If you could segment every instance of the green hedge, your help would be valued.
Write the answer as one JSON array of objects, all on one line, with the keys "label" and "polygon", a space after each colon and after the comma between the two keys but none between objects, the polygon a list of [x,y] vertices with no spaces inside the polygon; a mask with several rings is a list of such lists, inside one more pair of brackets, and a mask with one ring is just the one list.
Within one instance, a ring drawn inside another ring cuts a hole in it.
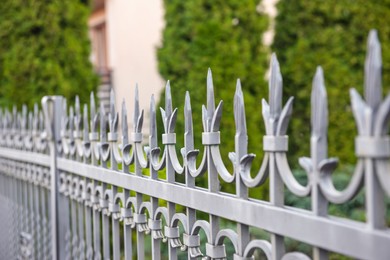
[{"label": "green hedge", "polygon": [[77,0],[73,1],[51,0],[44,1],[38,0],[25,1],[21,0],[3,0],[0,5],[0,106],[8,106],[15,104],[20,105],[24,103],[30,106],[36,102],[40,102],[41,96],[56,94],[63,95],[69,99],[73,99],[75,95],[79,95],[82,101],[87,101],[89,94],[97,85],[97,79],[88,58],[90,54],[90,44],[87,32],[87,18],[90,10],[88,1]]},{"label": "green hedge", "polygon": [[310,0],[282,0],[277,4],[278,12],[276,23],[276,34],[273,49],[278,55],[284,80],[285,96],[291,95],[295,97],[293,118],[290,125],[290,150],[295,163],[298,156],[309,155],[310,115],[310,101],[311,83],[317,65],[323,66],[329,102],[329,156],[339,156],[341,161],[350,163],[354,162],[354,137],[356,133],[356,129],[351,111],[349,93],[351,87],[357,88],[359,92],[363,93],[363,78],[367,36],[370,29],[376,28],[382,43],[384,87],[385,94],[389,90],[390,66],[390,24],[386,18],[390,15],[390,0]]},{"label": "green hedge", "polygon": [[[222,99],[224,103],[221,127],[221,148],[223,157],[227,158],[228,152],[234,151],[234,139],[235,129],[233,115],[233,100],[237,78],[241,79],[246,102],[247,122],[250,141],[249,148],[252,152],[258,153],[261,149],[263,129],[264,129],[261,117],[260,99],[268,95],[267,84],[264,79],[265,71],[268,66],[267,50],[262,46],[262,34],[268,27],[268,18],[257,12],[256,7],[260,1],[252,0],[220,0],[216,1],[196,0],[189,1],[174,0],[170,1],[164,1],[166,26],[163,35],[162,47],[158,49],[159,70],[164,79],[171,80],[171,85],[174,107],[180,107],[176,128],[178,143],[183,144],[184,122],[183,110],[185,91],[190,91],[193,113],[195,144],[199,149],[201,142],[202,122],[201,105],[206,103],[206,81],[207,69],[212,68],[216,100],[216,104]],[[160,106],[164,106],[164,94],[162,92]],[[163,129],[161,122],[158,129]]]}]

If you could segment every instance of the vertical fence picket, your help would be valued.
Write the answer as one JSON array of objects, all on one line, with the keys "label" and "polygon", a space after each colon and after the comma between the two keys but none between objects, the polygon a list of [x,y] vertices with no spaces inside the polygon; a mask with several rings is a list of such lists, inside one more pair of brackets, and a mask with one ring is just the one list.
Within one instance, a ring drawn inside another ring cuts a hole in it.
[{"label": "vertical fence picket", "polygon": [[[118,114],[115,109],[115,96],[112,88],[110,95],[110,112],[108,116],[109,120],[109,126],[108,141],[110,144],[110,166],[111,170],[118,171],[118,161],[120,162],[121,159],[119,155],[117,143],[118,139],[118,135],[117,131],[118,125]],[[113,260],[120,260],[120,240],[119,219],[120,217],[119,206],[115,200],[118,193],[118,188],[115,186],[111,186],[111,195],[109,201],[109,210],[111,215],[112,225],[112,234],[113,256]]]},{"label": "vertical fence picket", "polygon": [[[377,32],[374,30],[370,32],[367,44],[368,53],[366,57],[365,66],[365,80],[364,85],[366,102],[369,107],[365,112],[366,132],[362,135],[373,136],[379,136],[379,129],[375,129],[375,122],[379,113],[378,111],[382,102],[382,81],[381,72],[382,68],[381,47],[378,39]],[[366,215],[369,228],[374,229],[380,229],[386,227],[386,222],[385,217],[386,213],[385,204],[385,195],[380,183],[379,176],[375,172],[375,162],[372,157],[365,159],[365,180],[366,188]]]},{"label": "vertical fence picket", "polygon": [[44,180],[42,178],[42,182],[41,184],[39,198],[40,196],[40,209],[42,233],[42,249],[41,247],[42,253],[42,259],[48,258],[47,257],[47,240],[48,242],[47,235],[47,224],[48,224],[46,212],[46,204],[45,187],[43,187],[44,184]]},{"label": "vertical fence picket", "polygon": [[[124,260],[131,260],[133,256],[132,239],[132,227],[133,223],[131,206],[128,208],[127,202],[130,197],[130,191],[126,189],[123,189],[123,204],[121,210],[121,215],[123,222],[123,232],[124,242],[123,240],[124,248]],[[124,174],[129,174],[129,165],[133,159],[134,154],[133,152],[133,156],[129,155],[130,151],[128,150],[131,145],[130,143],[129,145],[128,130],[127,111],[126,107],[125,100],[123,100],[121,113],[122,119],[122,154],[123,158],[122,163],[122,170]]]},{"label": "vertical fence picket", "polygon": [[[155,197],[150,197],[151,207],[151,219],[148,227],[152,229],[151,233],[152,237],[151,239],[152,247],[152,260],[161,260],[161,243],[163,236],[161,229],[162,227],[161,223],[162,223],[161,219],[156,219],[156,213],[159,206],[159,200]],[[150,151],[157,149],[158,145],[157,136],[156,110],[155,100],[154,99],[154,95],[151,96],[149,114],[150,112],[149,135],[149,145]],[[154,169],[153,165],[151,162],[149,166],[150,174],[150,178],[153,180],[158,180],[158,171]],[[151,154],[149,154],[149,159],[151,158]]]},{"label": "vertical fence picket", "polygon": [[[100,202],[101,214],[102,222],[103,252],[103,258],[106,259],[110,258],[111,253],[110,246],[110,222],[108,208],[108,203],[105,196],[107,189],[107,184],[103,182],[101,185]],[[103,150],[102,146],[106,146],[105,150],[107,150],[107,134],[106,130],[107,126],[107,116],[103,104],[100,104],[100,141],[101,149],[100,147],[101,165],[103,168],[107,168],[107,162],[108,156],[102,152]]]}]

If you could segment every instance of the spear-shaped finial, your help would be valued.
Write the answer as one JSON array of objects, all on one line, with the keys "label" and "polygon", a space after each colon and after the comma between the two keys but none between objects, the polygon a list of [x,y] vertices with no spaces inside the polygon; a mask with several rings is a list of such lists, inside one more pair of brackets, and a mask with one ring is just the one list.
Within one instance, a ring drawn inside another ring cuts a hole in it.
[{"label": "spear-shaped finial", "polygon": [[113,88],[111,88],[110,93],[110,113],[113,118],[115,115],[115,93]]},{"label": "spear-shaped finial", "polygon": [[21,126],[23,122],[22,123],[22,119],[23,121],[21,113],[18,112],[16,115],[15,126],[14,128],[17,130],[21,130]]},{"label": "spear-shaped finial", "polygon": [[156,116],[156,109],[154,95],[151,96],[150,107],[150,129],[149,133],[150,137],[150,144],[151,148],[157,147],[157,135]]},{"label": "spear-shaped finial", "polygon": [[382,80],[381,72],[382,68],[381,47],[376,30],[371,30],[369,34],[368,41],[367,45],[368,51],[365,62],[365,83],[364,87],[365,91],[365,98],[368,105],[372,108],[376,109],[381,102],[382,98],[382,84],[381,80]]},{"label": "spear-shaped finial", "polygon": [[21,126],[22,129],[25,130],[27,129],[27,114],[28,112],[27,105],[24,104],[22,107],[22,111]]},{"label": "spear-shaped finial", "polygon": [[269,85],[269,98],[270,114],[271,118],[277,119],[276,118],[280,115],[282,108],[282,84],[283,86],[282,76],[280,71],[280,67],[275,53],[273,53],[271,57],[271,61],[270,68],[271,66]]},{"label": "spear-shaped finial", "polygon": [[213,116],[215,109],[215,105],[214,90],[213,83],[212,72],[210,68],[208,69],[207,78],[207,115],[208,119],[211,119]]},{"label": "spear-shaped finial", "polygon": [[77,130],[77,136],[79,133],[79,131],[81,131],[82,124],[81,111],[80,105],[80,101],[78,96],[76,96],[75,99],[75,118],[74,116],[75,123],[74,121],[75,127],[76,132]]},{"label": "spear-shaped finial", "polygon": [[185,133],[192,134],[193,130],[192,112],[190,97],[190,95],[188,91],[186,91],[185,98],[184,115],[185,113]]},{"label": "spear-shaped finial", "polygon": [[127,112],[125,100],[123,97],[122,106],[122,137],[122,141],[124,145],[128,144],[128,127],[127,116]]},{"label": "spear-shaped finial", "polygon": [[33,107],[34,113],[34,114],[38,116],[38,109],[39,111],[38,104],[36,103],[34,103],[34,109]]},{"label": "spear-shaped finial", "polygon": [[135,95],[134,108],[133,125],[134,132],[136,132],[138,120],[140,112],[139,105],[139,97],[138,84],[136,84],[135,91]]},{"label": "spear-shaped finial", "polygon": [[33,116],[34,120],[32,121],[34,121],[33,126],[33,130],[37,131],[39,126],[39,112],[38,105],[36,102],[34,105],[34,109]]},{"label": "spear-shaped finial", "polygon": [[76,95],[75,100],[75,112],[76,116],[80,116],[81,115],[80,102],[79,97],[80,96]]},{"label": "spear-shaped finial", "polygon": [[12,128],[16,129],[17,127],[17,109],[16,105],[13,105],[12,114]]},{"label": "spear-shaped finial", "polygon": [[319,137],[326,137],[327,133],[328,121],[328,117],[327,96],[324,81],[323,69],[319,66],[317,69],[315,76],[313,80],[313,84],[311,96],[311,102],[312,106],[311,113],[312,135]]},{"label": "spear-shaped finial", "polygon": [[118,118],[118,114],[116,113],[115,104],[115,93],[113,88],[111,88],[110,97],[110,111],[108,116],[109,124],[109,130],[111,133],[115,133],[117,132]]},{"label": "spear-shaped finial", "polygon": [[[10,114],[8,108],[5,109],[4,118],[4,125],[5,129],[8,129],[9,127]],[[35,120],[34,122],[34,128],[35,126]],[[35,127],[34,129],[36,129]]]},{"label": "spear-shaped finial", "polygon": [[169,118],[172,113],[172,99],[171,92],[170,81],[168,80],[166,85],[165,94],[165,109],[166,117]]},{"label": "spear-shaped finial", "polygon": [[193,128],[192,111],[190,97],[190,95],[188,91],[186,91],[185,98],[184,117],[185,115],[185,137],[186,135],[185,142],[186,142],[185,146],[191,149],[195,148],[194,147],[193,140]]},{"label": "spear-shaped finial", "polygon": [[236,128],[236,133],[243,134],[247,134],[245,110],[243,94],[240,79],[237,79],[236,88],[234,99],[234,113]]},{"label": "spear-shaped finial", "polygon": [[94,128],[94,123],[96,110],[94,94],[92,91],[90,94],[90,118],[91,130],[92,132],[96,131],[95,126]]},{"label": "spear-shaped finial", "polygon": [[100,103],[100,138],[102,142],[105,142],[106,140],[106,114],[105,109],[103,103]]},{"label": "spear-shaped finial", "polygon": [[[33,113],[30,111],[28,114],[28,128],[30,134],[33,129]],[[4,128],[4,123],[3,126]]]},{"label": "spear-shaped finial", "polygon": [[69,124],[70,136],[72,136],[73,138],[74,124],[74,111],[73,106],[70,106],[69,111]]},{"label": "spear-shaped finial", "polygon": [[83,111],[83,140],[86,142],[90,141],[89,140],[89,132],[88,109],[88,105],[86,104],[84,104]]}]

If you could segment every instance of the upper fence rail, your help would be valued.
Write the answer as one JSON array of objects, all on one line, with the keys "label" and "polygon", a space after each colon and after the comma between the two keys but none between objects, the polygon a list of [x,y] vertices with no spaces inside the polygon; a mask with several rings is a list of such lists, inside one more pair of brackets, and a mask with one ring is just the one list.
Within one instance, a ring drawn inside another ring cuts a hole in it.
[{"label": "upper fence rail", "polygon": [[[230,240],[234,248],[234,259],[250,259],[259,248],[268,259],[309,259],[307,255],[297,252],[285,252],[285,236],[313,245],[312,259],[327,259],[330,251],[361,259],[390,259],[390,234],[386,222],[386,209],[385,198],[390,195],[390,139],[387,134],[390,117],[390,94],[382,100],[381,71],[381,47],[375,30],[369,33],[367,58],[365,64],[364,100],[354,88],[350,92],[352,109],[358,131],[355,141],[356,166],[348,186],[343,190],[336,190],[331,177],[338,164],[337,158],[329,158],[327,138],[328,118],[327,96],[322,68],[318,67],[313,80],[311,99],[311,156],[299,158],[299,163],[307,173],[308,183],[304,185],[297,181],[288,163],[288,137],[286,133],[293,109],[293,98],[282,104],[282,77],[276,56],[272,54],[268,101],[262,99],[262,111],[266,132],[263,138],[263,157],[260,169],[251,169],[255,155],[247,152],[248,141],[244,98],[239,79],[234,93],[235,151],[228,155],[233,167],[225,165],[220,152],[220,123],[222,119],[223,100],[215,104],[212,75],[209,69],[207,76],[207,106],[202,106],[202,152],[195,149],[190,94],[186,93],[184,111],[185,123],[184,146],[177,155],[175,127],[178,110],[172,106],[170,81],[166,85],[165,108],[160,108],[164,131],[161,137],[163,148],[158,147],[156,104],[152,95],[150,105],[149,141],[147,147],[143,143],[142,127],[144,120],[144,111],[139,109],[138,92],[136,87],[132,129],[129,134],[126,106],[123,100],[120,116],[116,110],[114,93],[111,92],[109,112],[102,107],[97,108],[92,94],[89,108],[85,104],[82,111],[77,97],[74,107],[69,107],[60,97],[44,100],[41,113],[36,105],[32,113],[26,109],[0,112],[0,156],[3,166],[8,166],[7,161],[54,167],[59,180],[50,187],[58,190],[58,237],[59,257],[119,259],[123,251],[126,259],[131,259],[134,250],[140,260],[144,258],[144,236],[152,232],[152,255],[155,260],[161,257],[161,240],[168,240],[169,259],[177,259],[177,248],[188,251],[188,259],[204,256],[214,259],[225,258],[227,254],[224,244],[225,239]],[[329,203],[342,204],[351,200],[364,188],[366,215],[366,223],[329,216]],[[294,195],[311,198],[311,210],[303,210],[284,206],[285,187]],[[255,200],[249,197],[249,191],[265,184],[269,178],[269,201]],[[260,228],[270,233],[270,241],[253,238],[250,227]],[[220,193],[220,180],[235,186],[235,194]],[[236,229],[221,229],[221,217],[236,222]],[[197,186],[195,181],[207,173],[207,188]],[[199,234],[202,229],[206,236],[205,252],[202,252]],[[123,221],[124,243],[120,243],[119,221]],[[209,220],[197,219],[197,211],[209,214]],[[176,174],[185,174],[184,184],[175,181]],[[132,249],[132,231],[137,235],[136,250]],[[55,162],[49,164],[49,158],[54,155]],[[157,173],[165,170],[165,179]],[[176,204],[184,206],[184,210],[177,209]],[[4,172],[10,176],[18,177],[10,172]],[[109,231],[109,218],[113,222]],[[118,129],[121,125],[121,139]]]}]

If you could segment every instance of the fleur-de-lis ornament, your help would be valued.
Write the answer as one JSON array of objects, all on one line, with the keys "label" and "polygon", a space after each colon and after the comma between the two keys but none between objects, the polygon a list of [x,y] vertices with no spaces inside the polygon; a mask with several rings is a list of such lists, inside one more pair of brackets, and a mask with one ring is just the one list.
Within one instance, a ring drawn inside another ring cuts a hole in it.
[{"label": "fleur-de-lis ornament", "polygon": [[[164,133],[162,136],[162,142],[165,146],[162,158],[159,162],[160,149],[157,147],[151,149],[151,163],[155,170],[161,169],[167,165],[167,163],[171,164],[175,172],[181,174],[184,169],[181,165],[178,159],[175,146],[176,142],[176,135],[175,130],[177,115],[177,108],[173,109],[172,104],[172,100],[170,83],[171,82],[167,81],[165,92],[165,109],[160,108],[161,115],[163,120],[164,129]],[[174,176],[169,176],[169,172],[167,178],[168,179],[174,180]]]},{"label": "fleur-de-lis ornament", "polygon": [[133,131],[131,134],[131,140],[134,144],[134,150],[137,162],[140,166],[140,167],[144,168],[148,167],[148,160],[145,158],[144,153],[144,149],[147,153],[148,151],[148,147],[143,148],[142,144],[143,138],[142,130],[144,117],[144,109],[140,110],[138,85],[137,84],[135,89],[134,104],[133,125]]}]

